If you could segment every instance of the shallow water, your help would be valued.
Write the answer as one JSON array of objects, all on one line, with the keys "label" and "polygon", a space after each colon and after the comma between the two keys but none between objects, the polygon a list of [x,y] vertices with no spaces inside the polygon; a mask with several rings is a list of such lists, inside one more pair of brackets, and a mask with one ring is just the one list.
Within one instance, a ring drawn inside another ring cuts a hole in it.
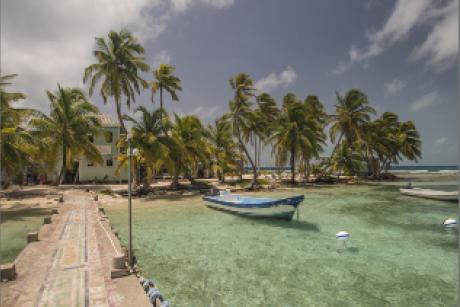
[{"label": "shallow water", "polygon": [[[300,221],[278,221],[246,218],[206,208],[199,197],[147,201],[142,199],[134,201],[134,246],[143,275],[156,281],[164,296],[176,306],[410,306],[457,306],[457,229],[445,229],[442,225],[444,218],[457,216],[457,203],[412,198],[400,195],[397,186],[367,185],[317,187],[256,194],[272,197],[305,194],[305,200],[300,209]],[[125,245],[127,236],[127,205],[107,205],[106,210],[113,225],[120,233]],[[347,249],[340,251],[334,234],[344,229],[351,234]]]},{"label": "shallow water", "polygon": [[15,211],[3,211],[1,214],[2,222],[0,225],[0,262],[1,264],[15,261],[16,257],[23,249],[27,244],[27,233],[38,231],[41,227],[43,223],[43,217],[51,215],[51,209],[45,208],[29,208]]}]

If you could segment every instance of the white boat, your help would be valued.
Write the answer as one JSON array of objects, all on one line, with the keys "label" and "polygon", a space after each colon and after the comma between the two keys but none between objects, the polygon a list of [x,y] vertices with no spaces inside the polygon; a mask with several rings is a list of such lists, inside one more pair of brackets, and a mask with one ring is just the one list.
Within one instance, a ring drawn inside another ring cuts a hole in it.
[{"label": "white boat", "polygon": [[443,191],[430,189],[416,188],[402,188],[401,187],[400,192],[405,195],[418,197],[431,199],[442,200],[453,201],[457,201],[458,199],[459,192],[457,191]]},{"label": "white boat", "polygon": [[204,196],[203,199],[208,207],[242,215],[257,217],[264,217],[286,219],[291,220],[295,211],[300,203],[305,199],[303,195],[287,198],[279,199],[251,197],[234,194],[224,191],[222,191],[220,195],[214,196]]}]

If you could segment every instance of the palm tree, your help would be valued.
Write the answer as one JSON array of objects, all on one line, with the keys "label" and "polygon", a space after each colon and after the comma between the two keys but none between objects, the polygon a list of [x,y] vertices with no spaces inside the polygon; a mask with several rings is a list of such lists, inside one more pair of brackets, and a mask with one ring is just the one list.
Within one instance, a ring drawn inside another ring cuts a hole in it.
[{"label": "palm tree", "polygon": [[280,111],[277,106],[276,101],[267,93],[262,93],[256,97],[257,107],[255,111],[254,121],[252,127],[252,133],[254,137],[254,148],[255,152],[254,156],[256,168],[260,163],[260,154],[262,146],[262,142],[266,145],[267,141],[273,130],[277,119],[279,115]]},{"label": "palm tree", "polygon": [[252,189],[257,186],[257,177],[258,175],[256,166],[245,144],[249,139],[254,127],[254,124],[257,120],[256,114],[253,112],[251,98],[255,97],[253,83],[252,79],[247,74],[241,73],[230,79],[231,88],[235,91],[234,99],[229,104],[230,111],[224,115],[225,120],[228,120],[231,126],[233,135],[237,140],[239,147],[244,153],[251,166],[253,173],[253,177],[251,185]]},{"label": "palm tree", "polygon": [[417,162],[418,158],[422,158],[421,151],[421,144],[420,135],[415,126],[414,121],[406,121],[399,125],[397,137],[400,152],[406,159]]},{"label": "palm tree", "polygon": [[362,136],[362,127],[370,121],[370,117],[376,113],[374,109],[368,105],[368,98],[364,93],[357,89],[350,89],[343,97],[336,91],[336,95],[338,103],[335,107],[336,109],[336,115],[332,116],[332,125],[330,129],[330,139],[334,144],[338,135],[338,140],[332,152],[331,157],[333,156],[338,146],[344,137],[346,142],[350,145],[352,144]]},{"label": "palm tree", "polygon": [[[147,174],[144,178],[144,186],[149,185],[155,172],[165,166],[171,166],[172,161],[170,158],[170,154],[173,141],[169,135],[163,131],[169,131],[172,125],[168,117],[161,108],[150,113],[144,106],[140,106],[135,109],[135,113],[141,113],[140,121],[127,115],[122,118],[134,124],[131,129],[133,135],[132,146],[139,150],[135,163],[143,164],[146,168]],[[117,173],[127,162],[127,157],[124,153],[119,156],[117,167]],[[118,146],[126,148],[126,138],[120,138]]]},{"label": "palm tree", "polygon": [[210,151],[213,158],[213,165],[218,177],[221,182],[225,182],[225,174],[227,171],[236,170],[238,166],[234,158],[238,156],[237,144],[233,141],[231,128],[227,121],[226,121],[221,118],[215,120],[214,125],[208,125],[207,137],[210,147]]},{"label": "palm tree", "polygon": [[[50,115],[42,114],[32,119],[30,123],[35,130],[35,135],[44,141],[49,147],[54,149],[53,152],[61,152],[61,156],[62,166],[55,184],[62,184],[66,171],[70,166],[74,158],[79,158],[83,156],[90,161],[94,163],[102,163],[103,159],[100,153],[88,136],[102,133],[101,124],[97,116],[99,112],[98,108],[90,103],[83,91],[77,88],[63,88],[58,83],[58,88],[56,92],[47,91],[47,95],[50,102]],[[58,160],[58,157],[52,157],[53,160]]]},{"label": "palm tree", "polygon": [[346,175],[354,175],[359,173],[364,167],[364,163],[362,159],[360,154],[351,147],[346,143],[342,143],[333,158],[331,162],[332,170],[337,172],[337,178],[339,178],[342,173]]},{"label": "palm tree", "polygon": [[391,112],[385,112],[377,119],[364,125],[362,131],[362,138],[357,144],[363,154],[364,161],[367,161],[369,174],[376,178],[384,171],[388,171],[393,163],[398,163],[403,157],[414,162],[421,156],[421,145],[420,136],[413,122],[412,121],[400,122],[397,115]]},{"label": "palm tree", "polygon": [[194,176],[196,176],[199,164],[205,164],[209,161],[210,157],[209,147],[206,138],[206,131],[199,118],[194,115],[179,116],[175,113],[175,122],[173,126],[171,135],[176,144],[173,156],[175,157],[176,164],[172,186],[177,186],[179,173],[183,171],[192,184],[194,183]]},{"label": "palm tree", "polygon": [[1,118],[0,131],[1,169],[5,175],[2,179],[6,187],[9,183],[10,179],[16,176],[21,176],[25,168],[31,161],[31,155],[37,152],[36,143],[30,132],[24,128],[30,116],[38,113],[37,111],[30,109],[12,107],[12,103],[26,98],[25,94],[18,92],[7,92],[5,89],[6,86],[11,85],[10,80],[17,76],[16,74],[0,76],[0,120]]},{"label": "palm tree", "polygon": [[289,155],[289,160],[291,171],[291,183],[295,185],[295,174],[296,168],[295,164],[297,160],[303,157],[317,157],[322,150],[322,146],[325,141],[325,136],[323,130],[323,126],[320,125],[316,118],[308,115],[306,106],[293,94],[289,93],[284,97],[281,112],[274,133],[271,138],[273,142],[273,151],[276,157],[277,165],[284,165],[287,161]]},{"label": "palm tree", "polygon": [[151,85],[152,95],[152,103],[155,95],[159,89],[160,95],[160,108],[163,109],[163,91],[168,92],[171,96],[172,101],[180,101],[177,95],[177,91],[181,91],[182,90],[180,78],[174,75],[175,67],[168,64],[161,64],[157,69],[153,71],[154,80]]},{"label": "palm tree", "polygon": [[145,59],[143,55],[145,51],[143,47],[132,34],[123,29],[120,32],[110,31],[107,40],[101,37],[96,37],[96,43],[97,49],[92,52],[96,58],[97,62],[88,66],[85,70],[83,82],[90,80],[89,92],[90,96],[93,94],[96,84],[102,79],[100,94],[106,104],[108,97],[112,97],[115,103],[119,122],[122,132],[126,132],[121,112],[122,102],[121,103],[122,96],[126,96],[126,104],[129,109],[131,102],[135,102],[135,94],[139,95],[141,88],[146,88],[149,84],[139,76],[139,71],[145,72],[149,70],[149,65],[145,63]]},{"label": "palm tree", "polygon": [[[317,96],[313,95],[308,95],[304,101],[304,105],[306,114],[311,118],[309,119],[316,121],[320,128],[323,132],[327,125],[330,121],[330,116],[326,113],[323,105]],[[301,161],[302,163],[301,168],[304,173],[304,178],[308,180],[311,170],[310,161],[315,157],[311,155],[312,152],[304,152]],[[317,143],[318,149],[314,152],[318,152],[322,151],[321,143]]]}]

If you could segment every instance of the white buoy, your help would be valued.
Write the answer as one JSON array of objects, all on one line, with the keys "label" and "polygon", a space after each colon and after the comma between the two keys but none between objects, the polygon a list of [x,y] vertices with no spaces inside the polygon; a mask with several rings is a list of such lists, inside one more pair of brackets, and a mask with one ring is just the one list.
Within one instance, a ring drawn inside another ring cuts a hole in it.
[{"label": "white buoy", "polygon": [[344,231],[341,231],[336,234],[336,238],[339,240],[347,240],[350,236],[348,232]]},{"label": "white buoy", "polygon": [[347,247],[347,242],[350,237],[349,233],[345,231],[341,231],[336,234],[337,244],[337,252],[340,252],[346,250],[348,246]]},{"label": "white buoy", "polygon": [[443,225],[446,227],[454,227],[458,224],[457,220],[450,218],[446,218],[448,219],[444,220]]}]

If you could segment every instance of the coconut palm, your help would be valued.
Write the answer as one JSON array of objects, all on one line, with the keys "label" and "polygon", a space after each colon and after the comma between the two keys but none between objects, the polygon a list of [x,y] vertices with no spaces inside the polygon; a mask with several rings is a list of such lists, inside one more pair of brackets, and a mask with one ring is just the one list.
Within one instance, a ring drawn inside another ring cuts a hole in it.
[{"label": "coconut palm", "polygon": [[[139,120],[126,115],[122,118],[133,124],[131,129],[133,136],[131,145],[139,150],[135,162],[145,166],[148,175],[144,177],[144,186],[149,185],[155,172],[165,166],[170,166],[172,162],[170,158],[170,148],[173,142],[168,134],[163,132],[171,130],[172,125],[168,117],[161,108],[151,112],[149,112],[144,106],[140,106],[135,109],[134,113],[140,113],[141,115]],[[121,168],[125,166],[127,162],[127,157],[125,153],[119,155],[116,172],[119,172]],[[126,149],[126,137],[121,137],[117,145]]]},{"label": "coconut palm", "polygon": [[253,173],[253,177],[251,185],[253,187],[257,187],[257,178],[258,174],[256,166],[245,144],[249,139],[254,127],[254,123],[258,120],[256,115],[253,111],[251,98],[255,98],[255,90],[252,79],[246,74],[241,73],[230,79],[230,83],[231,87],[235,92],[233,100],[229,102],[229,107],[230,111],[224,115],[225,120],[228,120],[231,126],[233,135],[237,140],[239,147],[244,153],[251,166]]},{"label": "coconut palm", "polygon": [[[318,97],[314,95],[309,95],[304,101],[305,112],[310,119],[316,121],[319,129],[324,130],[326,126],[330,121],[330,116],[326,113],[323,105],[320,101]],[[308,180],[311,170],[310,162],[314,157],[312,153],[322,151],[322,143],[317,142],[315,146],[318,146],[317,150],[308,152],[303,152],[302,155],[300,169],[303,171],[304,177]]]},{"label": "coconut palm", "polygon": [[10,180],[14,177],[22,175],[26,166],[32,162],[32,156],[37,152],[36,141],[28,130],[24,128],[32,115],[36,115],[38,111],[32,109],[12,107],[12,104],[26,98],[25,94],[18,92],[7,92],[6,87],[11,84],[11,80],[17,76],[16,74],[0,76],[0,117],[1,121],[0,130],[1,169],[4,175],[2,179],[5,185],[9,184]]},{"label": "coconut palm", "polygon": [[175,165],[172,186],[178,186],[178,177],[181,172],[194,184],[194,176],[196,176],[199,164],[206,164],[210,158],[210,153],[208,144],[206,138],[206,131],[199,118],[194,115],[178,116],[180,115],[175,114],[175,121],[171,131],[171,135],[177,145],[172,149]]},{"label": "coconut palm", "polygon": [[421,144],[420,135],[415,126],[414,121],[407,121],[402,123],[399,127],[397,137],[400,152],[403,157],[409,160],[417,162],[418,158],[422,158],[421,151]]},{"label": "coconut palm", "polygon": [[92,52],[98,62],[88,66],[85,70],[83,81],[85,82],[90,81],[89,94],[92,95],[97,84],[101,81],[100,94],[106,104],[108,97],[112,97],[116,106],[117,113],[120,126],[123,132],[127,132],[123,122],[121,110],[122,106],[122,96],[126,96],[126,104],[129,109],[131,102],[135,102],[135,94],[139,95],[142,88],[146,88],[149,84],[139,76],[139,71],[145,72],[149,70],[149,65],[145,63],[145,59],[143,55],[145,51],[143,47],[132,34],[125,30],[121,30],[120,32],[110,31],[107,39],[100,37],[96,37],[96,49]]},{"label": "coconut palm", "polygon": [[256,97],[257,107],[254,112],[255,114],[255,118],[253,123],[252,128],[254,139],[253,143],[255,152],[254,156],[256,167],[258,167],[260,163],[260,154],[262,146],[262,143],[266,144],[269,137],[274,128],[274,126],[279,115],[280,111],[277,106],[276,101],[267,93],[262,93]]},{"label": "coconut palm", "polygon": [[271,138],[273,142],[273,153],[275,154],[277,165],[282,165],[286,164],[288,157],[291,170],[291,183],[295,184],[296,161],[306,156],[310,157],[314,156],[317,157],[322,150],[322,146],[325,141],[325,137],[322,126],[319,123],[316,118],[308,115],[306,106],[293,94],[289,93],[283,99],[283,104],[274,133]]},{"label": "coconut palm", "polygon": [[225,173],[228,171],[232,171],[237,170],[238,166],[234,158],[238,156],[237,144],[233,141],[231,128],[227,121],[226,121],[221,118],[215,120],[214,125],[208,125],[208,129],[207,138],[210,146],[210,150],[213,160],[213,166],[221,183],[225,181]]},{"label": "coconut palm", "polygon": [[384,171],[388,171],[392,164],[397,164],[401,159],[405,158],[412,161],[416,161],[421,155],[421,145],[420,136],[413,122],[412,121],[400,122],[397,115],[391,112],[385,112],[377,119],[364,125],[362,131],[362,138],[357,144],[363,154],[364,160],[367,161],[369,174],[376,178]]},{"label": "coconut palm", "polygon": [[[361,133],[363,126],[370,121],[371,115],[375,115],[375,110],[368,105],[368,98],[364,93],[357,89],[351,89],[342,97],[338,91],[336,94],[338,104],[335,106],[336,110],[336,114],[332,118],[332,125],[330,129],[330,138],[332,142],[336,144],[332,153],[331,158],[344,137],[348,144],[352,144],[362,136]],[[335,142],[338,136],[338,139],[336,143]]]},{"label": "coconut palm", "polygon": [[177,94],[177,92],[182,90],[180,78],[174,75],[175,67],[168,64],[160,64],[158,68],[153,71],[154,80],[151,84],[152,96],[152,103],[155,94],[159,91],[160,95],[160,108],[163,109],[163,90],[169,93],[171,97],[172,101],[179,101]]},{"label": "coconut palm", "polygon": [[58,83],[58,88],[55,92],[47,91],[47,95],[50,102],[50,115],[41,114],[30,121],[31,126],[34,128],[34,134],[42,140],[48,147],[53,149],[52,152],[61,152],[61,157],[49,157],[55,161],[60,160],[62,163],[61,169],[55,184],[62,184],[67,169],[71,166],[73,159],[84,157],[94,163],[102,163],[103,161],[101,154],[88,136],[102,133],[101,124],[97,116],[99,112],[98,108],[90,103],[83,91],[77,88],[63,88]]},{"label": "coconut palm", "polygon": [[333,157],[331,163],[332,170],[337,173],[337,178],[339,178],[341,174],[349,175],[353,175],[358,174],[363,170],[364,166],[364,162],[361,157],[361,156],[354,148],[349,146],[347,142],[343,142],[339,147],[336,153]]}]

